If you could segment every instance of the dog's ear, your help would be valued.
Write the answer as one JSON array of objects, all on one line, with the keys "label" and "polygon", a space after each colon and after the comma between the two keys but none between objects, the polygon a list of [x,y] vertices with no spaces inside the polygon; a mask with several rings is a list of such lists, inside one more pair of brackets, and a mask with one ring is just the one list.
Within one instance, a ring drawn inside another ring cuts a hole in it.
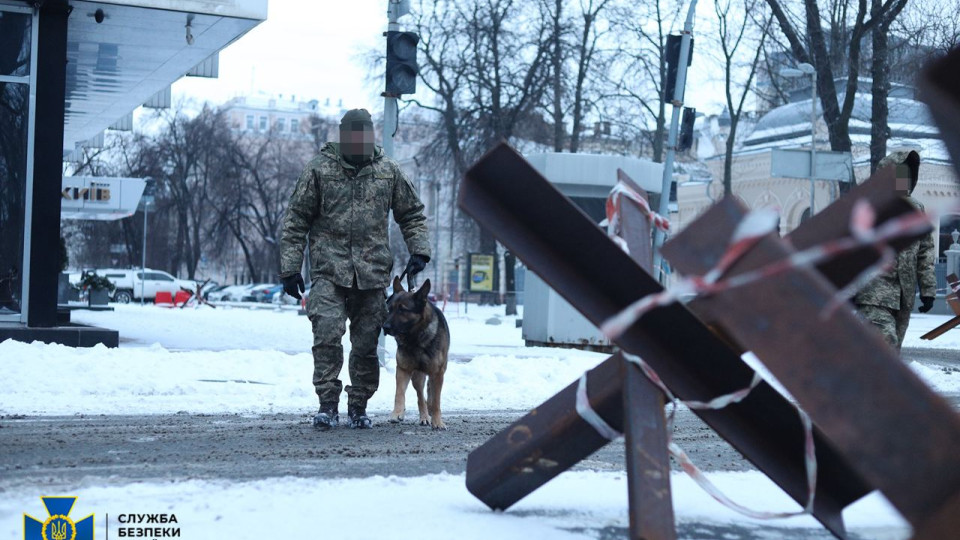
[{"label": "dog's ear", "polygon": [[393,294],[404,291],[401,280],[399,276],[395,276],[393,283]]},{"label": "dog's ear", "polygon": [[426,279],[423,285],[416,291],[415,295],[418,302],[425,302],[427,298],[431,288],[431,284],[429,279]]}]

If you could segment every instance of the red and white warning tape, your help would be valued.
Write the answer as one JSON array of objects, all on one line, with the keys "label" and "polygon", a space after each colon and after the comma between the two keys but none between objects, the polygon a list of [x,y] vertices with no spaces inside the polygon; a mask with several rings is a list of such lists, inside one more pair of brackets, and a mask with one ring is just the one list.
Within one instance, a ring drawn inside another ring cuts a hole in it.
[{"label": "red and white warning tape", "polygon": [[[776,211],[765,209],[749,212],[738,225],[727,248],[716,265],[702,276],[685,278],[669,289],[640,299],[601,325],[601,330],[608,338],[615,339],[647,312],[689,295],[707,295],[747,285],[797,268],[810,267],[847,252],[864,247],[872,247],[881,254],[880,260],[862,273],[849,285],[837,293],[821,315],[828,316],[867,281],[891,265],[896,256],[888,243],[892,240],[921,233],[929,227],[929,218],[921,213],[912,213],[876,226],[876,213],[868,203],[862,200],[855,203],[851,216],[851,236],[812,247],[755,270],[726,279],[721,278],[734,263],[777,226],[778,218]],[[749,509],[733,501],[716,488],[680,447],[672,441],[672,428],[678,401],[693,409],[717,410],[745,399],[761,380],[756,371],[748,387],[705,401],[679,401],[649,365],[638,356],[624,353],[625,358],[639,367],[651,382],[663,392],[672,405],[667,420],[668,449],[684,470],[704,490],[724,505],[742,514],[759,519],[775,519],[812,513],[816,494],[817,465],[812,426],[809,416],[797,406],[805,437],[804,452],[808,489],[808,497],[804,510],[797,512],[766,512]],[[606,438],[615,439],[621,435],[606,423],[590,406],[586,390],[588,377],[585,373],[578,384],[576,408],[581,417]],[[618,217],[616,210],[619,194],[630,192],[629,187],[617,185],[608,200],[608,226],[616,226]]]},{"label": "red and white warning tape", "polygon": [[622,248],[626,250],[626,244],[619,235],[621,204],[622,198],[626,198],[636,203],[651,225],[666,232],[670,231],[670,223],[669,219],[657,213],[651,209],[647,200],[639,194],[630,186],[619,180],[609,194],[605,204],[606,220],[608,235]]},{"label": "red and white warning tape", "polygon": [[[718,410],[745,399],[762,380],[759,374],[755,372],[750,384],[745,388],[705,401],[685,401],[677,399],[663,382],[653,368],[638,356],[622,352],[625,359],[634,364],[646,375],[648,379],[664,393],[672,407],[666,417],[667,449],[684,471],[705,491],[725,506],[741,514],[757,519],[778,519],[812,513],[816,492],[817,464],[811,420],[807,414],[797,406],[797,410],[804,430],[805,440],[804,453],[808,487],[808,498],[804,509],[800,511],[774,512],[761,511],[748,508],[732,500],[713,484],[703,472],[672,439],[674,420],[678,402],[692,409]],[[612,427],[591,407],[587,393],[587,373],[583,373],[579,381],[576,396],[576,409],[579,415],[602,436],[610,440],[618,439],[622,434]]]},{"label": "red and white warning tape", "polygon": [[[748,213],[736,230],[729,246],[715,267],[702,276],[692,276],[679,280],[676,285],[659,293],[643,297],[603,323],[600,328],[605,336],[612,339],[618,337],[646,313],[656,307],[669,304],[684,296],[707,295],[747,285],[800,267],[811,267],[841,254],[865,247],[872,247],[882,254],[881,261],[867,269],[855,281],[860,284],[882,271],[893,259],[893,252],[888,244],[892,240],[921,233],[929,227],[929,218],[921,213],[913,213],[888,221],[877,227],[871,228],[875,217],[872,209],[867,201],[858,201],[854,207],[851,220],[853,235],[812,247],[752,271],[725,279],[720,279],[730,266],[776,226],[776,213],[771,210],[763,209]],[[841,289],[821,315],[828,316],[856,290],[856,286],[852,285]]]}]

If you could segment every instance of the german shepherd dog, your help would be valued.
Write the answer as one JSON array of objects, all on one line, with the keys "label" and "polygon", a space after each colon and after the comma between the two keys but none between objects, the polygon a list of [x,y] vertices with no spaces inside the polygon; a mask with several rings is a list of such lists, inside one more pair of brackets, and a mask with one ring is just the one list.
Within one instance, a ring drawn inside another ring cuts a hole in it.
[{"label": "german shepherd dog", "polygon": [[[430,425],[434,429],[447,429],[441,417],[440,402],[450,343],[449,328],[442,312],[427,299],[431,286],[429,278],[417,291],[404,291],[400,277],[394,277],[392,296],[387,300],[388,314],[383,326],[384,333],[395,337],[398,346],[396,358],[396,389],[394,409],[389,418],[390,422],[397,423],[402,421],[405,413],[405,394],[408,384],[411,380],[417,395],[420,425]],[[424,385],[427,381],[428,398],[424,400]]]}]

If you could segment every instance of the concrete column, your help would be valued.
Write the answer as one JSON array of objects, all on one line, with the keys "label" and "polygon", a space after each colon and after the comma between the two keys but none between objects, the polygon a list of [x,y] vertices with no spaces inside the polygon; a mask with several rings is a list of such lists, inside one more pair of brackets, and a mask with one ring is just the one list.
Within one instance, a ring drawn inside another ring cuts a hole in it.
[{"label": "concrete column", "polygon": [[38,66],[36,88],[36,108],[34,138],[34,178],[30,261],[28,327],[52,327],[57,325],[58,250],[60,234],[60,213],[65,104],[65,90],[67,35],[67,21],[71,8],[65,0],[53,0],[43,3],[39,16],[38,51]]}]

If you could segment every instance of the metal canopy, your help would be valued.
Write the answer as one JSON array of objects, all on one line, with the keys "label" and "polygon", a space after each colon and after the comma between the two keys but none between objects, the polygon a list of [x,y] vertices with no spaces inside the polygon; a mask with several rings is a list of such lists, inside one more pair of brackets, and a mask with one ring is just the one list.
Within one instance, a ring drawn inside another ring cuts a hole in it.
[{"label": "metal canopy", "polygon": [[[99,2],[75,1],[68,25],[64,152],[72,151],[77,143],[92,138],[226,46],[267,18],[267,0],[240,0],[225,2],[190,0],[142,0],[121,2]],[[103,10],[104,19],[98,24],[95,15],[98,9]],[[187,23],[193,44],[188,44]]]}]

